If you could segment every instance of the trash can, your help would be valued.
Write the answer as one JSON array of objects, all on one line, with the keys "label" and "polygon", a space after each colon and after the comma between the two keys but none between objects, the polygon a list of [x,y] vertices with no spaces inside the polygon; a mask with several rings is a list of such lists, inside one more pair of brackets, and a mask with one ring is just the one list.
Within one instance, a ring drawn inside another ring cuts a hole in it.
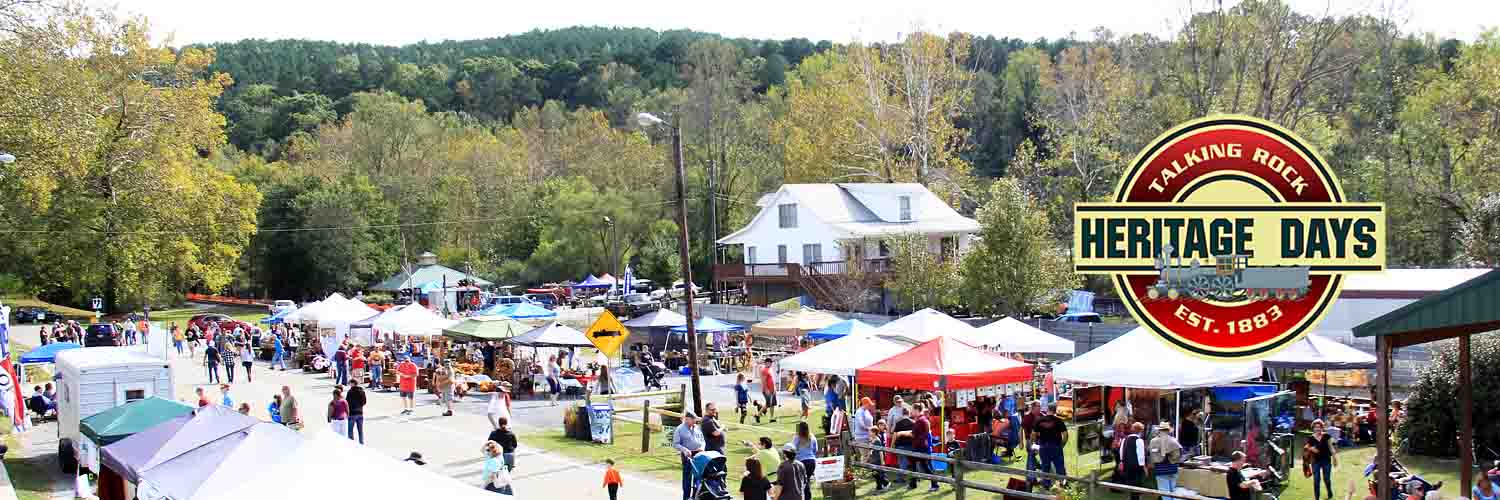
[{"label": "trash can", "polygon": [[590,436],[592,441],[596,443],[607,444],[612,443],[612,418],[613,410],[612,403],[608,402],[590,404],[588,410],[590,421]]}]

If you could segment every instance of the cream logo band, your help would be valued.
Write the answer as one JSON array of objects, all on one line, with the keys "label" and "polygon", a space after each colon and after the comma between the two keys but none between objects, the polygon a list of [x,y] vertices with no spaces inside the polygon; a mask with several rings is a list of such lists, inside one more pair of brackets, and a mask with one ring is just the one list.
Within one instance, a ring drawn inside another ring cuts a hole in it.
[{"label": "cream logo band", "polygon": [[1270,123],[1249,117],[1221,116],[1188,122],[1155,139],[1130,165],[1110,202],[1075,205],[1073,257],[1077,273],[1110,275],[1125,305],[1142,325],[1176,347],[1198,356],[1225,359],[1251,359],[1266,356],[1311,332],[1338,295],[1345,273],[1383,271],[1385,260],[1385,221],[1383,204],[1347,202],[1334,174],[1320,156],[1292,133]]}]

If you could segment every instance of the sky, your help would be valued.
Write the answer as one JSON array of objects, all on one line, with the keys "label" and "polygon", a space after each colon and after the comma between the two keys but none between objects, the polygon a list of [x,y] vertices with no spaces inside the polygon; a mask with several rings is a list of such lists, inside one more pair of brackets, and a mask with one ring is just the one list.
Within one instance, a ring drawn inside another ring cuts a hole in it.
[{"label": "sky", "polygon": [[[688,29],[735,37],[783,39],[797,37],[838,42],[890,40],[917,27],[930,31],[957,31],[1025,39],[1086,36],[1098,26],[1120,33],[1170,34],[1192,4],[1204,8],[1213,0],[967,0],[760,0],[731,2],[710,0],[564,1],[508,0],[428,0],[422,1],[352,0],[99,0],[124,12],[148,17],[158,39],[171,34],[174,45],[257,38],[298,38],[397,45],[415,42],[486,38],[543,29],[583,25]],[[1500,26],[1500,0],[1287,0],[1300,12],[1344,14],[1395,11],[1393,16],[1406,32],[1432,32],[1439,36],[1472,40],[1486,27]]]}]

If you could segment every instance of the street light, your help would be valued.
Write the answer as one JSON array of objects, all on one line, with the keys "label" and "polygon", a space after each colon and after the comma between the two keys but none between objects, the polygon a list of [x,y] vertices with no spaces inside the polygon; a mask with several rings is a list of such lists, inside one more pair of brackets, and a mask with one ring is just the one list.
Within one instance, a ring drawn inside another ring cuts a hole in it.
[{"label": "street light", "polygon": [[[689,246],[685,189],[685,170],[682,151],[681,129],[676,123],[670,123],[650,113],[642,113],[636,115],[637,123],[644,128],[662,125],[669,125],[671,129],[672,149],[675,171],[679,235],[679,255],[684,284],[686,331],[689,347],[690,370],[694,411],[697,415],[702,415],[702,408],[698,350],[699,341],[696,335],[693,310],[693,282],[689,257]],[[667,294],[670,298],[670,288]]]},{"label": "street light", "polygon": [[[620,282],[620,273],[618,267],[619,256],[617,255],[619,243],[618,234],[613,219],[608,216],[604,216],[603,221],[606,225],[608,229],[606,237],[610,239],[607,251],[607,257],[610,261],[608,265],[607,272],[614,272],[614,282],[611,283],[611,291],[615,290],[616,284]],[[624,289],[620,288],[620,298],[623,302]],[[610,299],[607,293],[606,300]]]}]

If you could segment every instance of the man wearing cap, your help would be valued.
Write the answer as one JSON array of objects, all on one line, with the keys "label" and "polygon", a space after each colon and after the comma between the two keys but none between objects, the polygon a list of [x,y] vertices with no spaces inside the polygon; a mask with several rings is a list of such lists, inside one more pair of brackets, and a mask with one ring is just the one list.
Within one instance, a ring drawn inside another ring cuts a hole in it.
[{"label": "man wearing cap", "polygon": [[1172,435],[1173,430],[1170,424],[1166,422],[1161,422],[1155,427],[1156,435],[1150,440],[1149,453],[1152,466],[1152,472],[1158,490],[1173,492],[1176,488],[1179,467],[1182,457],[1183,448]]},{"label": "man wearing cap", "polygon": [[685,411],[680,424],[673,433],[673,447],[679,452],[683,469],[682,474],[683,500],[692,500],[695,475],[691,460],[694,455],[704,450],[705,442],[701,431],[698,427],[698,417],[692,411]]},{"label": "man wearing cap", "polygon": [[777,470],[777,478],[772,487],[771,496],[776,500],[804,500],[805,492],[808,487],[807,473],[803,464],[796,459],[797,449],[793,443],[787,443],[782,448],[783,459]]}]

